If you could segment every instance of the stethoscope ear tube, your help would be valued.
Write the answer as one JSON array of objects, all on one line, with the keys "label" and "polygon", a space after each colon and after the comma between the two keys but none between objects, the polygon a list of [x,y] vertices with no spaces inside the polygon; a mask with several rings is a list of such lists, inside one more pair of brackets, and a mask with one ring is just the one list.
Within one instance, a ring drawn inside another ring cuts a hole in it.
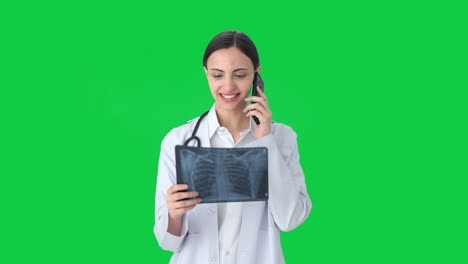
[{"label": "stethoscope ear tube", "polygon": [[196,134],[198,130],[200,124],[202,120],[209,112],[208,110],[207,112],[203,113],[198,120],[191,137],[190,137],[184,142],[184,146],[187,146],[190,141],[192,140],[196,140],[197,142],[197,147],[199,147],[201,146],[201,142],[200,138],[196,136]]}]

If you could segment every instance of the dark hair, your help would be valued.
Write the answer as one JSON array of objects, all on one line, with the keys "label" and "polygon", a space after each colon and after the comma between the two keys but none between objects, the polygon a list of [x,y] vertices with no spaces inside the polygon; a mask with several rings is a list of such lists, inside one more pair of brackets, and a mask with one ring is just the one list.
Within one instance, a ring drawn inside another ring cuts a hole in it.
[{"label": "dark hair", "polygon": [[227,30],[216,35],[209,43],[205,51],[203,59],[203,66],[207,68],[207,61],[210,55],[217,50],[226,48],[235,47],[242,51],[244,54],[250,58],[254,66],[255,71],[259,65],[259,58],[257,50],[253,42],[245,33],[233,30]]}]

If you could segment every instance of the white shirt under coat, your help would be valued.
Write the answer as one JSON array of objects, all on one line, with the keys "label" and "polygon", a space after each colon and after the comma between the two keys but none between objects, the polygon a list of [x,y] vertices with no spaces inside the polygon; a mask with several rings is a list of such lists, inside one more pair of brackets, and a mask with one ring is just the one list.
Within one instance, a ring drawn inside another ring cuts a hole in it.
[{"label": "white shirt under coat", "polygon": [[[228,203],[218,203],[218,219],[219,253],[219,264],[236,264],[238,244],[242,218],[243,208],[244,202],[230,202]],[[241,132],[238,140],[236,143],[226,127],[220,127],[215,111],[210,111],[206,118],[208,122],[208,128],[210,139],[210,147],[225,148],[241,147],[256,140],[255,133],[255,124],[252,118],[250,118],[249,128]]]},{"label": "white shirt under coat", "polygon": [[[289,231],[300,225],[308,216],[312,207],[310,199],[307,193],[303,172],[299,162],[296,134],[290,127],[279,123],[272,123],[272,133],[259,139],[255,138],[254,131],[255,124],[251,118],[249,129],[242,132],[239,141],[235,143],[228,131],[220,126],[213,106],[208,114],[202,121],[197,133],[203,147],[268,147],[269,201],[264,201],[209,204],[199,204],[183,216],[182,231],[180,236],[175,236],[167,232],[168,222],[168,210],[166,206],[166,196],[168,188],[176,183],[175,158],[175,145],[182,145],[186,139],[190,137],[199,118],[191,120],[186,124],[171,130],[162,141],[158,169],[154,232],[161,248],[174,252],[169,263],[212,263],[225,264],[229,263],[256,264],[266,263],[271,264],[284,263],[280,240],[280,231]],[[195,145],[195,141],[191,141],[190,145]]]}]

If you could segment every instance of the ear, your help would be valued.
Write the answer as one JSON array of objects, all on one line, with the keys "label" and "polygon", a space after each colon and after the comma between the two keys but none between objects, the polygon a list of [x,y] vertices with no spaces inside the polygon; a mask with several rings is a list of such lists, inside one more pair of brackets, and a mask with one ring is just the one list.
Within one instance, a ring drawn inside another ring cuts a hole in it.
[{"label": "ear", "polygon": [[208,75],[208,71],[206,67],[204,65],[203,67],[206,75]]},{"label": "ear", "polygon": [[256,72],[260,73],[262,69],[261,65],[260,67],[259,65],[256,70]]}]

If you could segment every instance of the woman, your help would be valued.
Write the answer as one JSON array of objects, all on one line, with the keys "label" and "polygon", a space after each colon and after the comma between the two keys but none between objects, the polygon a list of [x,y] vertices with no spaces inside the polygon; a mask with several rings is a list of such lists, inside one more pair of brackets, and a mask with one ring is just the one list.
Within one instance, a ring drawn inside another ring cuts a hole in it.
[{"label": "woman", "polygon": [[[289,231],[300,225],[309,215],[312,205],[307,193],[303,172],[300,165],[295,131],[288,126],[278,123],[271,123],[272,114],[268,106],[268,100],[262,90],[255,86],[260,96],[248,96],[255,73],[261,71],[258,54],[255,46],[248,36],[238,31],[225,31],[215,36],[208,45],[203,58],[203,64],[211,92],[215,102],[208,114],[201,122],[197,132],[202,147],[268,147],[269,197],[268,201],[219,203],[200,204],[200,199],[184,199],[197,197],[198,193],[185,191],[189,186],[176,183],[175,152],[175,145],[182,145],[185,140],[191,136],[199,117],[179,127],[172,129],[162,141],[158,172],[156,194],[156,207],[154,232],[161,248],[174,252],[170,263],[284,263],[280,240],[280,231]],[[258,126],[254,121],[252,116],[256,116],[260,122]]]}]

